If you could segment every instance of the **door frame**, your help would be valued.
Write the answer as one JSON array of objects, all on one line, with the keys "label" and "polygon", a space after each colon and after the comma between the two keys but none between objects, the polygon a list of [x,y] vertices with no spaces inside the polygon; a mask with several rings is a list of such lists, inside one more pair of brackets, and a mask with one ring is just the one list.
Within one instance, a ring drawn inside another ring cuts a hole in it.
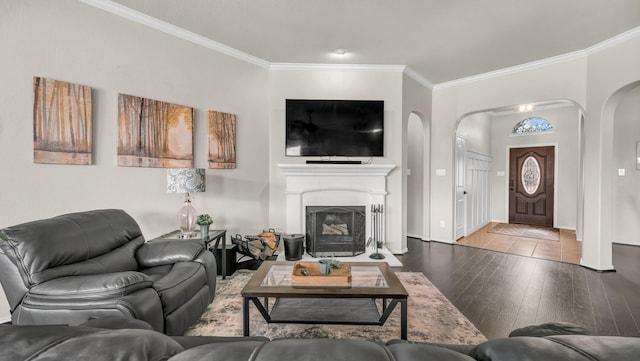
[{"label": "door frame", "polygon": [[509,223],[509,185],[510,163],[510,150],[514,148],[520,148],[541,147],[550,146],[554,147],[554,180],[553,184],[554,190],[553,223],[553,227],[556,227],[557,223],[558,207],[558,184],[559,156],[560,150],[558,142],[543,142],[541,143],[513,144],[507,145],[506,150],[505,165],[506,173],[504,182],[505,186],[505,207],[506,223]]}]

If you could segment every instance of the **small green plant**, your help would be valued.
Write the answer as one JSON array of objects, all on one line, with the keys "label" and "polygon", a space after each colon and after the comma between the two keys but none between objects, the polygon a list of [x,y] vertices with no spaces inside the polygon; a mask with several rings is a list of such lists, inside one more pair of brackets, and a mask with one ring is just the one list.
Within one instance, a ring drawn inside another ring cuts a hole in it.
[{"label": "small green plant", "polygon": [[338,269],[342,268],[342,262],[336,259],[328,258],[324,258],[319,260],[319,263],[326,264],[327,264],[332,268]]},{"label": "small green plant", "polygon": [[202,215],[198,215],[196,222],[199,225],[209,225],[213,223],[213,221],[209,214],[200,214]]}]

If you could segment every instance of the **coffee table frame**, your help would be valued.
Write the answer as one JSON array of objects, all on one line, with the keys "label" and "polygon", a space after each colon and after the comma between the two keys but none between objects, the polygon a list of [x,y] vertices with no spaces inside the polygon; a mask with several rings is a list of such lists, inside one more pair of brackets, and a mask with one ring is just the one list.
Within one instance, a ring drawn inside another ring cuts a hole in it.
[{"label": "coffee table frame", "polygon": [[[293,323],[354,324],[361,325],[366,324],[383,325],[397,305],[400,304],[401,328],[401,339],[407,339],[407,302],[408,294],[390,266],[385,262],[363,262],[353,263],[353,265],[372,266],[377,266],[389,286],[384,288],[376,287],[355,287],[351,288],[329,287],[308,288],[287,286],[263,286],[262,282],[273,265],[292,265],[296,262],[276,261],[264,261],[241,292],[243,299],[243,329],[245,337],[250,335],[250,320],[249,311],[250,303],[254,304],[267,323]],[[378,320],[363,322],[358,321],[354,322],[347,320],[342,321],[310,320],[280,320],[272,317],[269,307],[269,297],[278,300],[282,298],[308,298],[321,299],[325,298],[340,299],[382,299],[382,311]]]}]

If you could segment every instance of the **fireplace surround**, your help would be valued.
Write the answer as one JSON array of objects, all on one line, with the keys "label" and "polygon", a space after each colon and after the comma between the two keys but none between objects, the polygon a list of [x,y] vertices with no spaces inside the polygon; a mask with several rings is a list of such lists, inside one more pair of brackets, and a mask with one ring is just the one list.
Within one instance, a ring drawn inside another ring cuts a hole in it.
[{"label": "fireplace surround", "polygon": [[[286,232],[307,234],[306,211],[308,207],[320,207],[365,206],[365,243],[370,237],[371,204],[385,205],[387,176],[395,166],[386,164],[278,164],[286,178]],[[375,244],[365,250],[366,254],[375,252]],[[384,241],[384,223],[382,229],[383,243]]]}]

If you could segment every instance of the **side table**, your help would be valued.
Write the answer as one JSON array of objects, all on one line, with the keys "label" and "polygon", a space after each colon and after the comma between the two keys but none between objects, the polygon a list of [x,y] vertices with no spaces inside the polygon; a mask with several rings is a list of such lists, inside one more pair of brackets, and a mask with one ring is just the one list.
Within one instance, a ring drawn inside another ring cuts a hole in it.
[{"label": "side table", "polygon": [[[200,239],[204,241],[206,249],[212,252],[215,252],[221,242],[222,249],[221,266],[222,270],[226,270],[226,230],[210,230],[207,238],[201,237],[200,232],[195,232],[194,235],[187,237],[183,237],[179,229],[160,236],[154,239],[150,240],[150,242],[161,239],[177,240],[190,239]],[[226,279],[226,272],[222,271],[222,279]]]}]

